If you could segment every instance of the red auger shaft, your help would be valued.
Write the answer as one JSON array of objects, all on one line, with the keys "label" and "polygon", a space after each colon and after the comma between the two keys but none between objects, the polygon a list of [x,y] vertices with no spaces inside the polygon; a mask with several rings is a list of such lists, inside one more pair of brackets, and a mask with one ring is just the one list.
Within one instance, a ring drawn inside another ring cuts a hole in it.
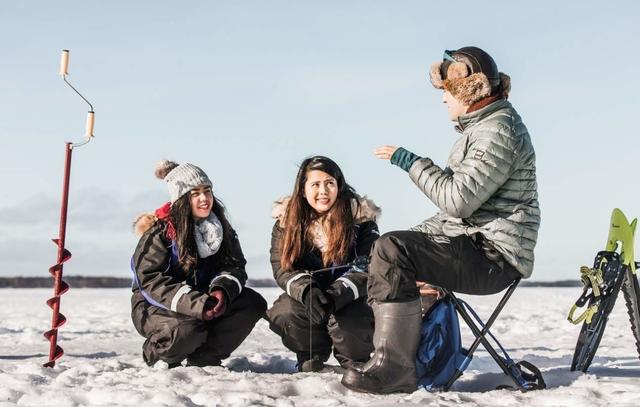
[{"label": "red auger shaft", "polygon": [[53,297],[47,300],[47,304],[53,311],[51,329],[44,333],[45,338],[50,342],[49,361],[43,365],[46,367],[51,367],[55,366],[55,361],[61,357],[64,353],[63,349],[57,345],[57,339],[58,329],[66,322],[66,318],[60,311],[60,297],[69,290],[68,284],[62,280],[63,268],[63,264],[71,258],[71,253],[65,248],[66,228],[70,175],[72,154],[72,143],[66,142],[64,179],[60,219],[59,235],[57,239],[52,239],[54,243],[58,246],[57,263],[48,269],[54,279],[54,290]]}]

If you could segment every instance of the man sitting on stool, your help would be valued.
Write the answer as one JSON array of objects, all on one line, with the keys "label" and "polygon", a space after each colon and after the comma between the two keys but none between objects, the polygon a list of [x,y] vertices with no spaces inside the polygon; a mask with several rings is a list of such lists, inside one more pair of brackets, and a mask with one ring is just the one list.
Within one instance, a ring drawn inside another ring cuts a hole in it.
[{"label": "man sitting on stool", "polygon": [[477,295],[493,294],[503,290],[518,278],[531,276],[540,215],[537,197],[535,154],[528,132],[520,117],[507,99],[510,88],[510,78],[499,71],[490,55],[477,47],[466,47],[455,51],[445,51],[444,60],[432,66],[430,75],[433,86],[444,91],[443,99],[461,137],[456,141],[445,169],[440,168],[431,159],[420,157],[403,148],[385,146],[376,150],[375,154],[408,172],[411,179],[441,211],[412,230],[386,233],[375,242],[369,268],[368,293],[375,317],[374,354],[362,369],[348,369],[341,382],[352,390],[373,393],[412,392],[417,389],[415,362],[420,337],[421,305],[417,280],[458,292]]}]

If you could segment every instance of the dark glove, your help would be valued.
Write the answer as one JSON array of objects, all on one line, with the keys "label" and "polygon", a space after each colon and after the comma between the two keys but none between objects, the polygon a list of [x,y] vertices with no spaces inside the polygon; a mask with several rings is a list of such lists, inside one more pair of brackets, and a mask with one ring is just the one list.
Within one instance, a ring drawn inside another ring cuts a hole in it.
[{"label": "dark glove", "polygon": [[227,301],[225,293],[221,289],[216,289],[210,293],[210,297],[205,306],[205,310],[203,312],[203,319],[207,321],[211,320],[224,314],[226,310],[227,306]]},{"label": "dark glove", "polygon": [[305,294],[303,302],[310,320],[315,325],[319,325],[327,322],[329,317],[334,311],[334,306],[332,298],[324,293],[322,290],[316,287],[310,287]]},{"label": "dark glove", "polygon": [[355,300],[353,291],[347,287],[339,281],[335,281],[332,285],[326,292],[331,298],[334,304],[334,312],[338,311]]}]

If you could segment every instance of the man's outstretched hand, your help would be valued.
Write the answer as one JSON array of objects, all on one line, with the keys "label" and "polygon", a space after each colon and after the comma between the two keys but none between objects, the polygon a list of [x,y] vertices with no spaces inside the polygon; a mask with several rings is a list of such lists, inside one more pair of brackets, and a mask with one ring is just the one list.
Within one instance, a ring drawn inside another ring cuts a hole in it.
[{"label": "man's outstretched hand", "polygon": [[380,159],[390,160],[392,158],[391,157],[398,148],[399,147],[389,145],[385,145],[376,149],[374,152],[375,156]]}]

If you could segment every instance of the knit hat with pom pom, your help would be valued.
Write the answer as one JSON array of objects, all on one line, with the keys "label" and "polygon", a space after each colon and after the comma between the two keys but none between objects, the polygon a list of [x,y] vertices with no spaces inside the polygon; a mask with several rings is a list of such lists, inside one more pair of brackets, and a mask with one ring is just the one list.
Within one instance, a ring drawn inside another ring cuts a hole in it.
[{"label": "knit hat with pom pom", "polygon": [[179,164],[167,160],[163,160],[156,165],[155,172],[156,178],[163,179],[167,182],[170,196],[170,200],[172,204],[185,194],[196,187],[204,185],[212,188],[212,183],[205,172],[195,165],[188,163]]}]

